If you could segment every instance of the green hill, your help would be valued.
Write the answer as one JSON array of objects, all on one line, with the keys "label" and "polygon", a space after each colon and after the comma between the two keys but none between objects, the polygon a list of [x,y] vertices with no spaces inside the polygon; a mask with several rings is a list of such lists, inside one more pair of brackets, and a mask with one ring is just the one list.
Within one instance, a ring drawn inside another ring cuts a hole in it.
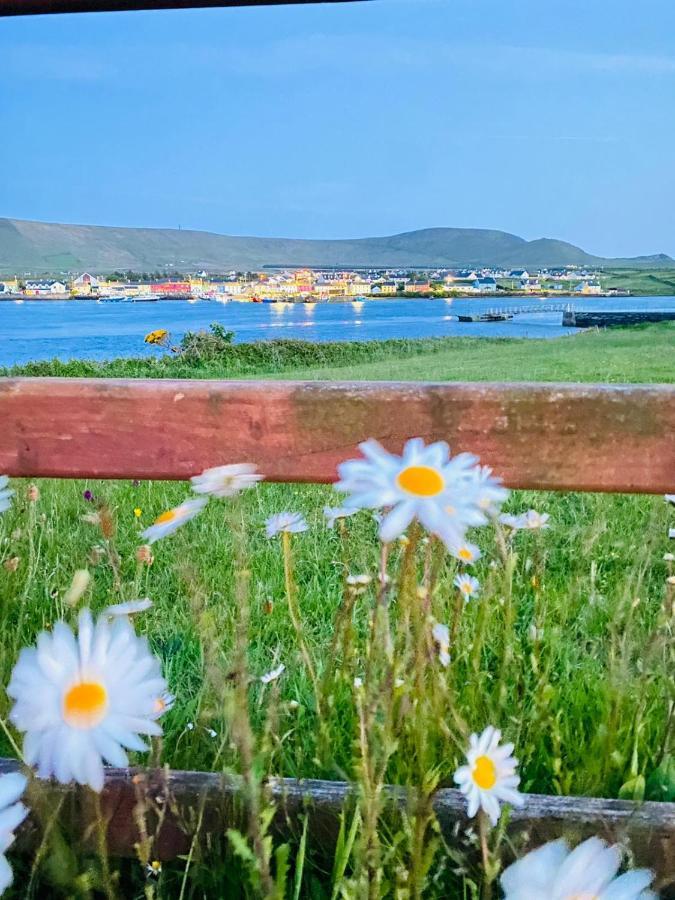
[{"label": "green hill", "polygon": [[431,228],[384,237],[336,240],[307,240],[280,238],[240,237],[188,230],[69,225],[0,218],[0,271],[32,274],[65,271],[109,272],[115,270],[153,271],[174,268],[181,271],[259,270],[266,266],[400,267],[404,268],[488,266],[538,268],[570,265],[650,268],[673,267],[674,261],[664,254],[626,259],[605,259],[594,256],[569,243],[548,239],[528,241],[513,234],[490,229]]}]

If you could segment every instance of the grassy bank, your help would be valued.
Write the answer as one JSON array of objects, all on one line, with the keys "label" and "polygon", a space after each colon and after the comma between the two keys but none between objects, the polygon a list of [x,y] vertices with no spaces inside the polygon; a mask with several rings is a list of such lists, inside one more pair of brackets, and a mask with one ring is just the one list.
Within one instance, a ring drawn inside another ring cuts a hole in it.
[{"label": "grassy bank", "polygon": [[675,323],[579,333],[552,340],[465,338],[316,343],[299,341],[275,341],[246,344],[206,341],[189,355],[177,355],[159,349],[156,357],[94,362],[77,360],[37,362],[0,370],[0,375],[81,377],[226,378],[271,377],[323,379],[518,381],[590,381],[620,383],[651,382],[672,382],[675,378]]},{"label": "grassy bank", "polygon": [[[368,795],[364,788],[368,764],[381,768],[381,780],[406,785],[451,785],[454,769],[462,762],[468,734],[494,723],[516,746],[523,791],[667,799],[668,727],[672,688],[672,596],[667,595],[667,528],[674,518],[663,498],[513,493],[507,508],[516,513],[534,506],[552,516],[550,529],[515,535],[505,549],[501,532],[490,526],[473,531],[483,555],[472,570],[482,584],[481,597],[459,607],[453,582],[459,564],[432,544],[396,542],[389,553],[391,659],[382,656],[377,580],[382,554],[372,516],[364,511],[332,531],[323,522],[322,507],[339,501],[332,488],[262,485],[233,502],[212,502],[200,517],[153,546],[153,565],[136,561],[140,530],[189,493],[185,484],[44,481],[34,503],[19,482],[14,506],[0,518],[0,685],[6,685],[19,650],[60,617],[75,621],[66,596],[75,571],[87,568],[93,579],[83,600],[98,612],[112,602],[149,596],[155,606],[136,620],[161,662],[177,703],[164,719],[164,739],[154,744],[152,758],[175,767],[249,773],[258,785],[267,774],[352,779],[363,790],[353,844],[342,869],[314,842],[291,842],[287,896],[323,898],[370,896],[477,898],[488,882],[467,837],[446,846],[422,807],[401,823],[376,814],[377,834],[367,834]],[[36,365],[15,370],[13,374],[185,377],[248,377],[673,382],[675,327],[659,326],[573,336],[555,341],[453,340],[314,345],[292,342],[231,348],[190,360],[170,355],[151,360]],[[167,864],[159,880],[146,880],[143,864],[108,861],[109,896],[206,897],[262,896],[265,864],[225,846],[193,861]],[[57,842],[33,868],[24,869],[19,896],[97,896],[104,891],[101,859],[70,854]],[[311,528],[293,539],[292,559],[302,631],[292,625],[281,543],[264,537],[265,517],[284,509],[303,512]],[[444,669],[434,654],[421,660],[409,635],[422,633],[432,618],[452,629],[451,663]],[[242,609],[250,620],[245,651],[247,710],[254,750],[252,763],[242,754],[241,645]],[[279,680],[264,686],[258,679],[282,662],[287,668]],[[364,574],[373,579],[361,592],[349,587],[345,576]],[[495,862],[513,851],[494,834],[491,846]],[[0,755],[14,754],[9,730],[0,733]],[[6,723],[11,701],[0,688],[0,716]],[[374,709],[364,744],[365,707]],[[429,608],[420,621],[413,595]]]}]

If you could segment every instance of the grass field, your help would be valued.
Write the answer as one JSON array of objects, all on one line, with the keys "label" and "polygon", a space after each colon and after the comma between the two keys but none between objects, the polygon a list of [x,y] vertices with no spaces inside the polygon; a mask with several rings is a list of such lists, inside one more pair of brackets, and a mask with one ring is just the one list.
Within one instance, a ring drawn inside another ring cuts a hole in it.
[{"label": "grass field", "polygon": [[[387,625],[376,617],[380,548],[372,516],[365,510],[333,531],[324,526],[322,507],[339,503],[331,488],[262,485],[233,501],[212,501],[201,516],[153,546],[153,565],[136,561],[140,530],[189,493],[185,484],[44,481],[37,503],[27,499],[25,483],[17,483],[15,504],[0,520],[2,563],[0,570],[0,684],[6,685],[19,650],[60,617],[75,621],[65,597],[76,570],[88,569],[93,579],[82,601],[98,612],[112,602],[149,596],[155,605],[135,621],[159,656],[177,703],[164,719],[165,736],[152,755],[175,768],[255,773],[256,785],[268,774],[355,780],[363,788],[371,763],[384,783],[450,785],[470,733],[493,723],[516,745],[522,791],[673,800],[671,723],[673,706],[672,593],[668,594],[667,529],[675,517],[662,497],[513,493],[506,508],[516,513],[534,507],[551,515],[550,529],[515,535],[509,545],[492,525],[474,532],[483,555],[472,571],[482,583],[481,597],[458,607],[453,580],[459,565],[432,543],[393,544],[387,563],[394,590]],[[304,355],[323,354],[299,367],[297,345],[253,352],[232,350],[218,358],[35,365],[21,370],[33,374],[282,378],[674,382],[675,327],[660,326],[580,335],[553,341],[446,340],[302,349]],[[491,879],[467,857],[462,870],[424,811],[397,829],[382,826],[376,809],[376,838],[367,829],[369,808],[365,791],[355,841],[339,875],[317,846],[292,845],[288,897],[386,896],[491,897]],[[34,868],[29,890],[16,896],[99,896],[217,897],[274,895],[265,879],[279,862],[247,859],[234,842],[216,859],[208,858],[166,865],[158,881],[145,881],[142,865],[110,863],[120,880],[102,886],[101,863],[94,858],[60,861],[63,847]],[[293,538],[294,583],[290,600],[298,605],[301,630],[291,621],[281,542],[264,536],[264,519],[281,510],[304,512],[311,529]],[[432,658],[420,662],[411,635],[420,636],[431,620],[448,624],[454,637],[448,669]],[[240,690],[242,609],[250,620],[245,657],[248,715],[243,725]],[[384,661],[372,640],[387,629],[395,654]],[[0,755],[11,755],[18,736],[5,724]],[[251,726],[254,761],[242,754],[241,731]],[[282,662],[287,668],[278,680],[263,686],[258,678]],[[347,574],[373,578],[362,593],[346,584]],[[372,712],[370,745],[360,741],[366,708]],[[411,598],[421,587],[426,606],[423,620]],[[0,689],[0,716],[6,724],[11,701]],[[503,850],[496,835],[490,851],[496,860]],[[70,873],[59,884],[54,868]]]}]

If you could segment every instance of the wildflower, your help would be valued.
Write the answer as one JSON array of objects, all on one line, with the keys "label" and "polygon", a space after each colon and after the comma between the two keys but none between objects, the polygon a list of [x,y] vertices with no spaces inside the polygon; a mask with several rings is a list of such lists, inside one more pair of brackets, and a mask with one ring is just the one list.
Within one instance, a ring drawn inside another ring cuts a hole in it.
[{"label": "wildflower", "polygon": [[472,486],[475,493],[475,501],[479,508],[488,515],[492,516],[497,514],[501,506],[506,500],[509,494],[508,490],[502,486],[501,480],[493,475],[493,470],[488,466],[478,466],[475,471],[474,482]]},{"label": "wildflower", "polygon": [[517,789],[520,779],[516,774],[517,760],[512,756],[513,744],[506,744],[500,747],[501,732],[489,725],[480,736],[472,734],[470,738],[470,745],[467,755],[467,764],[458,768],[453,777],[468,801],[468,817],[473,818],[480,808],[487,814],[494,826],[500,818],[500,801],[506,801],[515,806],[522,806],[524,801]]},{"label": "wildflower", "polygon": [[480,589],[480,582],[476,578],[466,574],[458,574],[455,578],[453,582],[467,602],[472,598],[478,596]]},{"label": "wildflower", "polygon": [[521,900],[544,897],[554,900],[648,900],[656,900],[656,894],[647,889],[654,878],[652,871],[644,869],[633,870],[616,878],[621,860],[621,850],[617,845],[609,846],[601,839],[592,836],[571,851],[566,841],[561,839],[543,845],[509,866],[502,874],[500,881],[506,900]]},{"label": "wildflower", "polygon": [[124,616],[131,616],[150,609],[154,602],[148,598],[142,599],[134,600],[108,606],[104,611],[104,615],[110,618],[114,618]]},{"label": "wildflower", "polygon": [[671,553],[668,553],[664,554],[663,559],[666,562],[671,562],[675,561],[675,555]]},{"label": "wildflower", "polygon": [[353,681],[353,684],[354,688],[358,690],[362,688],[364,683],[362,677],[358,676],[356,676]]},{"label": "wildflower", "polygon": [[8,510],[11,504],[11,498],[14,494],[14,491],[8,488],[8,476],[4,475],[0,477],[0,513]]},{"label": "wildflower", "polygon": [[208,502],[203,498],[189,499],[176,507],[161,514],[150,527],[144,530],[141,536],[151,544],[160,539],[171,534],[181,526],[199,514]]},{"label": "wildflower", "polygon": [[280,533],[300,533],[308,530],[308,525],[303,515],[299,513],[285,512],[281,512],[268,518],[265,523],[267,537],[271,538]]},{"label": "wildflower", "polygon": [[150,545],[144,544],[137,548],[135,556],[137,562],[141,564],[152,565],[154,561],[154,557]]},{"label": "wildflower", "polygon": [[221,498],[231,497],[248,488],[253,486],[262,479],[262,475],[258,474],[254,465],[246,463],[221,466],[208,469],[199,475],[191,478],[193,491],[199,494],[206,494]]},{"label": "wildflower", "polygon": [[671,539],[675,539],[675,528],[670,528],[668,533],[668,537]]},{"label": "wildflower", "polygon": [[524,517],[507,513],[503,513],[497,518],[500,523],[514,531],[521,530],[524,526]]},{"label": "wildflower", "polygon": [[28,486],[26,495],[29,502],[34,503],[38,501],[40,496],[39,488],[36,484],[32,483]]},{"label": "wildflower", "polygon": [[91,490],[88,489],[83,492],[83,497],[85,501],[90,502],[94,502],[95,498]]},{"label": "wildflower", "polygon": [[85,569],[75,571],[71,584],[64,596],[64,602],[69,606],[74,607],[82,597],[88,588],[91,581],[91,574]]},{"label": "wildflower", "polygon": [[284,664],[280,664],[279,666],[268,672],[262,675],[260,678],[261,683],[266,685],[278,679],[282,675],[286,668]]},{"label": "wildflower", "polygon": [[81,516],[81,521],[87,524],[97,526],[101,526],[101,518],[98,512],[91,513],[85,514]]},{"label": "wildflower", "polygon": [[7,571],[12,573],[17,571],[18,567],[20,563],[20,559],[18,556],[14,556],[3,561],[3,568]]},{"label": "wildflower", "polygon": [[142,509],[138,507],[137,507],[133,510],[135,518],[140,518],[142,514]]},{"label": "wildflower", "polygon": [[371,576],[364,574],[359,575],[350,575],[346,577],[345,581],[352,594],[358,596],[364,594],[368,586],[372,580]]},{"label": "wildflower", "polygon": [[359,510],[355,508],[353,509],[349,509],[345,507],[336,507],[324,506],[323,513],[326,519],[327,528],[334,528],[336,521],[351,517],[356,514]]},{"label": "wildflower", "polygon": [[481,551],[476,545],[466,541],[460,543],[451,545],[449,549],[452,554],[465,565],[471,565],[481,557]]},{"label": "wildflower", "polygon": [[153,718],[157,719],[173,708],[175,701],[175,696],[168,691],[164,691],[153,701]]},{"label": "wildflower", "polygon": [[163,346],[167,344],[170,336],[168,331],[165,329],[156,329],[147,334],[144,339],[145,343],[153,345]]},{"label": "wildflower", "polygon": [[0,895],[13,883],[13,872],[4,854],[14,841],[14,832],[27,816],[29,810],[19,801],[25,790],[28,781],[21,773],[10,773],[0,777]]},{"label": "wildflower", "polygon": [[435,623],[432,629],[432,637],[438,647],[439,661],[443,667],[447,667],[450,662],[450,654],[449,652],[450,638],[449,630],[447,626],[441,623]]},{"label": "wildflower", "polygon": [[64,622],[57,622],[52,633],[43,632],[38,636],[37,648],[23,648],[13,671],[7,693],[15,702],[9,718],[18,730],[25,732],[23,750],[27,765],[37,765],[39,778],[54,777],[63,784],[75,781],[100,792],[104,782],[103,760],[114,766],[128,766],[128,758],[124,748],[139,751],[148,749],[138,735],[161,735],[162,729],[155,721],[155,701],[166,689],[159,662],[150,652],[146,640],[137,637],[127,617],[117,618],[111,625],[103,615],[95,623],[89,609],[80,611],[77,636]]},{"label": "wildflower", "polygon": [[430,532],[439,536],[446,542],[460,543],[468,526],[484,524],[487,520],[485,514],[476,504],[475,481],[476,456],[464,453],[451,458],[449,448],[444,441],[425,446],[421,438],[408,440],[400,457],[389,453],[376,441],[371,439],[359,445],[365,459],[352,460],[338,466],[340,480],[335,487],[349,495],[345,505],[351,508],[389,508],[380,526],[379,535],[383,542],[390,542],[401,535],[415,518]]},{"label": "wildflower", "polygon": [[217,737],[217,733],[214,729],[210,728],[206,729],[207,733],[212,739]]},{"label": "wildflower", "polygon": [[664,497],[665,502],[675,505],[675,494],[665,494]]},{"label": "wildflower", "polygon": [[154,860],[146,866],[146,871],[149,877],[158,878],[162,871],[162,866],[161,862],[157,860]]},{"label": "wildflower", "polygon": [[525,523],[524,528],[528,530],[540,530],[547,529],[549,526],[548,522],[550,517],[548,513],[541,513],[531,508],[524,516]]}]

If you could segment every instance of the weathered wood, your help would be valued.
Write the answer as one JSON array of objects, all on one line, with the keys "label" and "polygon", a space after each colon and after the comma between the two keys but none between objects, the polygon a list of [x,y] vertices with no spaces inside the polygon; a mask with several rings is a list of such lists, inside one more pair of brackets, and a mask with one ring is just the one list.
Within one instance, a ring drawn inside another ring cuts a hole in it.
[{"label": "weathered wood", "polygon": [[446,439],[454,452],[472,450],[513,488],[664,493],[675,488],[675,385],[640,386],[548,384],[238,381],[5,378],[0,380],[0,472],[18,476],[166,479],[185,479],[210,466],[243,461],[253,461],[270,481],[333,482],[338,462],[358,455],[357,443],[371,436],[398,452],[407,438]]},{"label": "weathered wood", "polygon": [[[189,852],[191,846],[208,847],[230,827],[243,825],[245,804],[241,780],[210,773],[161,770],[108,769],[100,806],[107,821],[108,852],[119,857],[135,855],[134,845],[139,841],[138,820],[140,810],[149,835],[153,838],[151,856],[164,861]],[[562,835],[574,842],[593,834],[629,846],[636,865],[650,866],[657,874],[663,888],[675,877],[675,804],[648,802],[641,805],[625,801],[561,796],[525,795],[525,807],[511,812],[508,833],[520,852]],[[354,788],[347,783],[312,780],[274,779],[268,787],[278,809],[274,827],[283,838],[300,830],[302,816],[309,815],[312,838],[328,850],[337,837],[339,812],[354,802]],[[35,794],[51,813],[62,803],[62,820],[74,845],[87,845],[95,831],[91,826],[95,813],[90,792],[43,781]],[[434,810],[447,839],[456,846],[459,834],[469,825],[465,800],[457,789],[439,789],[434,798]],[[404,809],[411,795],[405,788],[390,786],[385,791],[392,810]],[[30,848],[39,837],[37,825],[30,819],[22,831],[19,847]],[[15,760],[0,759],[0,774],[17,769]]]},{"label": "weathered wood", "polygon": [[173,9],[216,7],[254,7],[276,5],[292,5],[323,2],[356,2],[356,0],[0,0],[0,16],[12,16],[41,14],[144,10]]}]

